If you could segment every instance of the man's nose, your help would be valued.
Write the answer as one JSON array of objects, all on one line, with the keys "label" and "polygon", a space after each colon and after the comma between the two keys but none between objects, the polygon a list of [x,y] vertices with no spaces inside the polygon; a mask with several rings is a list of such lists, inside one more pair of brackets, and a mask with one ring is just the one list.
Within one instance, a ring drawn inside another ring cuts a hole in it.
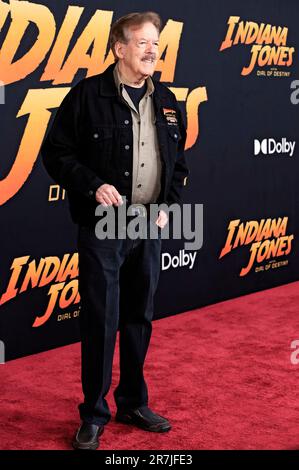
[{"label": "man's nose", "polygon": [[157,48],[155,44],[153,42],[149,41],[148,40],[146,51],[149,52],[153,53],[155,52]]}]

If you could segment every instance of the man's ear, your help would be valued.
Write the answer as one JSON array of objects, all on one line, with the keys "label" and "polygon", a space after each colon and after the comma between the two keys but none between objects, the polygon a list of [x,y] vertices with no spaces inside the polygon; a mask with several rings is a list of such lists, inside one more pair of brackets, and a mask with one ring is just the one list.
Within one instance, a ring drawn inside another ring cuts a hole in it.
[{"label": "man's ear", "polygon": [[126,45],[123,43],[119,41],[118,40],[115,44],[114,49],[116,54],[119,59],[123,59],[124,57],[125,49]]}]

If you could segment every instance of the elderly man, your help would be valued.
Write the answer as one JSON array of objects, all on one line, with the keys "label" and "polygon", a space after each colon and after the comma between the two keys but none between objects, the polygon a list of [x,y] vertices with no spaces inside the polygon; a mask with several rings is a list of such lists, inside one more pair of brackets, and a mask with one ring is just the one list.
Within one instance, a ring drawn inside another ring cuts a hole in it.
[{"label": "elderly man", "polygon": [[[73,441],[73,447],[77,449],[96,449],[105,424],[110,420],[111,414],[105,397],[111,385],[112,365],[117,333],[119,328],[120,354],[120,381],[113,394],[117,407],[116,420],[153,432],[165,432],[171,429],[169,421],[148,408],[148,391],[143,372],[144,363],[152,332],[153,300],[160,272],[161,236],[149,238],[99,238],[95,229],[96,221],[95,210],[97,206],[114,208],[118,211],[125,198],[139,215],[148,214],[147,210],[140,212],[140,207],[148,209],[152,203],[168,205],[181,202],[181,193],[185,178],[188,174],[184,153],[186,133],[181,114],[174,95],[167,87],[152,79],[158,57],[159,37],[162,21],[155,12],[129,13],[114,23],[111,28],[110,43],[116,62],[109,66],[104,73],[80,80],[66,96],[57,112],[52,126],[41,148],[44,165],[54,180],[67,190],[72,220],[78,224],[79,288],[81,300],[80,325],[81,338],[83,403],[79,405],[81,423]],[[169,222],[166,211],[160,210],[154,223],[161,229]],[[146,223],[153,224],[149,218]]]}]

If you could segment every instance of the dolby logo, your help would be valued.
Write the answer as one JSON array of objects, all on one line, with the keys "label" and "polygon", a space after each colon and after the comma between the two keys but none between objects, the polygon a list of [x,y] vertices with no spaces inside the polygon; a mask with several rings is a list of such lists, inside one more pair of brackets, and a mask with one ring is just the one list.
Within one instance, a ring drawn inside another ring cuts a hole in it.
[{"label": "dolby logo", "polygon": [[266,138],[261,141],[254,138],[254,156],[261,154],[269,156],[274,154],[279,155],[284,155],[292,157],[295,149],[296,142],[289,141],[285,138],[283,138],[279,141],[277,141],[273,138]]},{"label": "dolby logo", "polygon": [[187,267],[190,269],[192,269],[194,265],[195,260],[197,253],[196,251],[188,253],[186,253],[184,249],[179,251],[179,255],[171,256],[171,254],[166,252],[162,254],[162,270],[166,270],[170,268]]}]

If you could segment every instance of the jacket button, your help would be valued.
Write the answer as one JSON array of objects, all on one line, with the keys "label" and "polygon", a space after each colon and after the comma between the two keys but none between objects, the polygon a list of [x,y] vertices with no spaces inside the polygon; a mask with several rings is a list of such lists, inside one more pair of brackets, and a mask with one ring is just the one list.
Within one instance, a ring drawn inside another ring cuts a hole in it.
[{"label": "jacket button", "polygon": [[140,184],[138,184],[137,187],[139,188],[143,185]]},{"label": "jacket button", "polygon": [[178,136],[175,132],[174,137],[175,138],[179,137]]},{"label": "jacket button", "polygon": [[141,167],[144,167],[144,163],[141,163]]},{"label": "jacket button", "polygon": [[129,120],[125,120],[124,122],[126,125],[129,124]]},{"label": "jacket button", "polygon": [[88,194],[91,196],[95,193],[91,190],[89,190]]},{"label": "jacket button", "polygon": [[131,147],[129,145],[125,145],[125,149],[127,150]]},{"label": "jacket button", "polygon": [[99,134],[98,133],[94,133],[93,136],[96,140],[99,136]]},{"label": "jacket button", "polygon": [[129,176],[131,174],[127,171],[125,171],[124,175],[127,176]]}]

